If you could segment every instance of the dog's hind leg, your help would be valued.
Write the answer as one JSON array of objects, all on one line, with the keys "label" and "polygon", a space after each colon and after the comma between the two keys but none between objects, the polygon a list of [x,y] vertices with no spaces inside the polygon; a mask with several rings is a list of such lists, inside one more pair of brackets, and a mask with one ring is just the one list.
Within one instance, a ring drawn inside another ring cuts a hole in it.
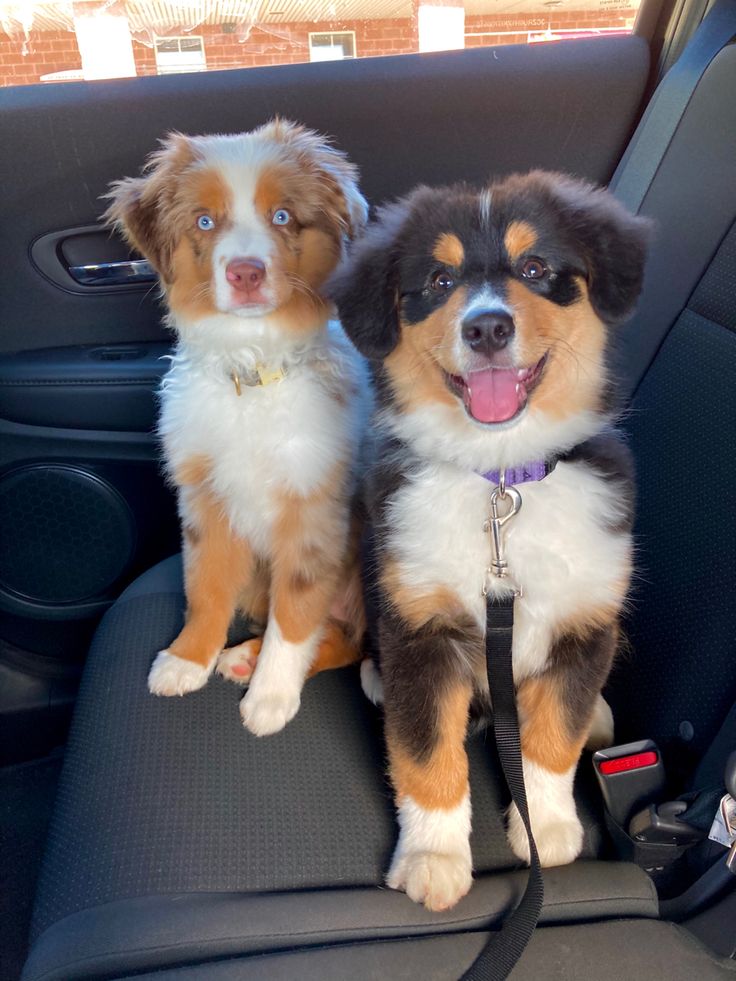
[{"label": "dog's hind leg", "polygon": [[[306,677],[310,678],[323,671],[345,667],[356,662],[360,657],[360,649],[351,640],[340,623],[330,620],[320,641],[315,658]],[[247,685],[251,680],[263,642],[263,637],[255,637],[223,651],[217,662],[216,672],[223,677],[240,685]]]},{"label": "dog's hind leg", "polygon": [[218,501],[206,492],[198,492],[188,500],[189,513],[185,528],[184,567],[187,604],[186,621],[180,633],[167,649],[158,654],[149,672],[148,685],[150,692],[159,695],[182,695],[200,688],[205,684],[226,641],[227,631],[235,610],[238,594],[252,573],[253,555],[248,542],[236,537]]},{"label": "dog's hind leg", "polygon": [[249,684],[257,663],[257,659],[263,643],[263,638],[259,636],[247,640],[223,651],[217,661],[216,673],[228,680],[240,685],[245,685]]}]

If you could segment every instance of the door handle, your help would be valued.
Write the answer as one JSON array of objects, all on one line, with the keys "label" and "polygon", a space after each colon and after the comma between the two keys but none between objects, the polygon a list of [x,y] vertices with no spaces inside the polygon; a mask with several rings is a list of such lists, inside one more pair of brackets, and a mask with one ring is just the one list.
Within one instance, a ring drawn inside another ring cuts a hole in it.
[{"label": "door handle", "polygon": [[105,287],[129,284],[139,284],[156,281],[156,274],[154,268],[146,259],[137,260],[115,261],[92,264],[74,265],[68,267],[68,271],[75,281],[84,286],[97,287]]}]

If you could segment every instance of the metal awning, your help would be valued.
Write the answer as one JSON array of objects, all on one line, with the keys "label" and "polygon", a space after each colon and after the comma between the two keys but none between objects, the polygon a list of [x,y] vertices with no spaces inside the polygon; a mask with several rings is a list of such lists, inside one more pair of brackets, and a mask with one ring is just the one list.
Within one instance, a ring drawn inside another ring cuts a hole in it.
[{"label": "metal awning", "polygon": [[[414,0],[116,0],[108,6],[126,13],[132,34],[161,35],[193,31],[202,25],[225,25],[231,27],[300,22],[337,22],[361,20],[377,20],[412,17]],[[73,5],[78,9],[96,0],[64,0],[37,3],[32,0],[18,0],[7,2],[0,1],[0,25],[9,33],[60,30],[74,30]],[[467,15],[517,15],[544,14],[562,10],[579,11],[603,10],[612,13],[639,5],[637,0],[616,4],[608,0],[465,0],[465,10]]]}]

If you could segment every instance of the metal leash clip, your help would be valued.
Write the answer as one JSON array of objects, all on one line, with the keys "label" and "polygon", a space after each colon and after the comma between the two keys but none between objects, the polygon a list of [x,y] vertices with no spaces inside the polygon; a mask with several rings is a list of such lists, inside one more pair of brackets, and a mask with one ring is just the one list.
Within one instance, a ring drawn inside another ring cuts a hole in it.
[{"label": "metal leash clip", "polygon": [[[505,470],[500,470],[499,475],[499,486],[492,491],[490,500],[491,516],[484,524],[484,531],[491,531],[492,560],[490,566],[486,571],[487,576],[492,576],[499,579],[508,579],[508,564],[505,558],[504,550],[503,533],[504,526],[520,511],[522,504],[522,497],[516,488],[512,486],[506,487]],[[509,509],[503,514],[499,514],[499,501],[509,502]],[[487,595],[487,586],[484,581],[483,590],[483,596]],[[516,593],[521,596],[521,588]]]}]

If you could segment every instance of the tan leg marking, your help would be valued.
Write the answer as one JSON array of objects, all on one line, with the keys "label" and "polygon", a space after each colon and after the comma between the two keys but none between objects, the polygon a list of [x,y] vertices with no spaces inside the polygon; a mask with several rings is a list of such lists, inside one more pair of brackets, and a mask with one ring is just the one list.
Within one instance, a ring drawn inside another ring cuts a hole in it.
[{"label": "tan leg marking", "polygon": [[391,727],[387,726],[387,743],[389,755],[391,777],[398,801],[407,796],[422,808],[447,810],[457,807],[468,792],[468,762],[464,744],[466,735],[471,694],[470,686],[459,685],[446,694],[441,704],[437,724],[437,741],[426,761],[418,761],[405,751],[394,735]]},{"label": "tan leg marking", "polygon": [[[556,674],[553,666],[550,673],[524,680],[519,687],[517,696],[521,725],[521,746],[526,757],[554,772],[564,773],[577,762],[588,737],[595,713],[597,700],[592,695],[588,700],[587,712],[572,720],[566,713],[563,688],[564,677]],[[568,623],[558,629],[558,640],[569,634],[576,634],[582,644],[587,636],[605,628],[609,634],[611,658],[618,646],[620,628],[615,620],[616,613],[602,610],[595,615],[575,624]],[[610,659],[603,666],[599,680],[600,686],[604,683],[610,667]]]},{"label": "tan leg marking", "polygon": [[588,724],[581,725],[581,731],[575,735],[570,734],[561,700],[557,681],[552,678],[539,677],[524,680],[518,690],[518,702],[521,720],[521,739],[522,751],[527,758],[556,773],[566,772],[578,761],[587,736]]},{"label": "tan leg marking", "polygon": [[329,621],[318,648],[316,657],[307,675],[310,678],[323,671],[344,667],[357,662],[361,656],[360,647],[350,641],[346,633],[337,622]]},{"label": "tan leg marking", "polygon": [[204,455],[195,455],[187,460],[173,471],[174,480],[178,486],[197,487],[202,487],[208,479],[212,468],[212,464],[209,458]]},{"label": "tan leg marking", "polygon": [[254,561],[252,574],[238,595],[237,606],[252,624],[256,627],[265,629],[268,617],[270,596],[270,563],[257,556]]},{"label": "tan leg marking", "polygon": [[300,643],[310,636],[325,622],[338,590],[338,582],[343,570],[348,542],[348,516],[341,492],[345,477],[342,467],[339,473],[332,474],[324,486],[307,499],[284,494],[280,514],[275,526],[272,568],[271,616],[275,617],[284,639],[292,643]]},{"label": "tan leg marking", "polygon": [[381,575],[381,583],[386,597],[405,621],[412,629],[418,630],[434,619],[443,624],[467,614],[460,600],[452,590],[446,587],[439,587],[429,590],[417,590],[403,583],[399,565],[392,561],[387,562]]},{"label": "tan leg marking", "polygon": [[253,569],[253,552],[245,540],[236,538],[218,500],[207,491],[201,491],[190,497],[188,523],[198,534],[197,540],[188,542],[184,552],[185,562],[185,589],[187,600],[186,623],[180,634],[168,648],[169,654],[205,666],[209,664],[216,652],[224,646],[228,627],[235,611],[238,594],[248,581]]},{"label": "tan leg marking", "polygon": [[594,608],[586,607],[579,610],[565,620],[558,623],[555,633],[557,639],[572,634],[583,637],[601,628],[607,628],[614,632],[617,643],[619,634],[618,619],[625,605],[630,586],[630,579],[632,568],[632,563],[630,558],[628,568],[621,580],[611,584],[611,599],[608,604]]}]

